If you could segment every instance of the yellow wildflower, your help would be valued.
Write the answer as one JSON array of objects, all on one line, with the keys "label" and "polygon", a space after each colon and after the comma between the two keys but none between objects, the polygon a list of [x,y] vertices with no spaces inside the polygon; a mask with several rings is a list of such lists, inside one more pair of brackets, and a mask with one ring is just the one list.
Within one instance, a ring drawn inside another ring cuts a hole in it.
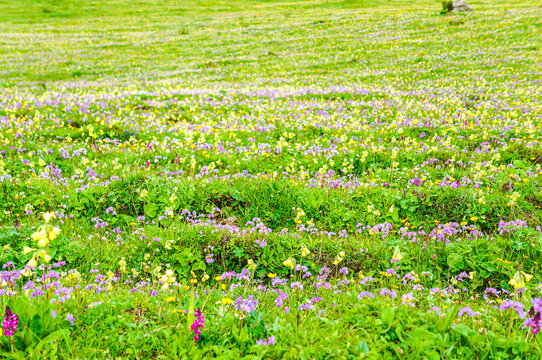
[{"label": "yellow wildflower", "polygon": [[398,260],[402,260],[403,258],[403,256],[400,251],[398,246],[395,246],[394,249],[393,256],[392,254],[392,259]]},{"label": "yellow wildflower", "polygon": [[56,217],[55,213],[51,211],[52,212],[46,212],[43,214],[44,220],[45,218],[46,223],[49,223],[50,220],[55,218]]},{"label": "yellow wildflower", "polygon": [[526,284],[527,283],[531,280],[533,276],[522,271],[517,271],[508,283],[514,287],[514,289],[523,288],[525,288]]},{"label": "yellow wildflower", "polygon": [[247,265],[248,270],[253,271],[256,269],[256,265],[252,259],[249,259]]},{"label": "yellow wildflower", "polygon": [[302,247],[301,252],[301,256],[304,257],[305,257],[311,254],[311,251],[307,248],[305,244],[303,244]]},{"label": "yellow wildflower", "polygon": [[229,305],[229,304],[233,303],[233,300],[230,298],[223,297],[221,300],[221,303],[225,305]]},{"label": "yellow wildflower", "polygon": [[36,249],[31,248],[27,246],[24,246],[23,251],[23,255],[25,255],[31,252],[36,251]]},{"label": "yellow wildflower", "polygon": [[287,267],[288,267],[293,270],[295,266],[295,259],[291,258],[289,258],[283,262],[283,265]]}]

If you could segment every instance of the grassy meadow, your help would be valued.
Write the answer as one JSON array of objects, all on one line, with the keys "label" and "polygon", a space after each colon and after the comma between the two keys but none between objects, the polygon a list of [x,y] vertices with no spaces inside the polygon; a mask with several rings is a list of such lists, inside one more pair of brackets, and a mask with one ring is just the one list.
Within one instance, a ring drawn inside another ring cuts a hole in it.
[{"label": "grassy meadow", "polygon": [[0,0],[0,333],[0,359],[541,359],[542,263],[542,5],[532,0],[468,1],[474,12],[441,14],[441,3],[430,0],[294,0],[290,1],[142,0]]}]

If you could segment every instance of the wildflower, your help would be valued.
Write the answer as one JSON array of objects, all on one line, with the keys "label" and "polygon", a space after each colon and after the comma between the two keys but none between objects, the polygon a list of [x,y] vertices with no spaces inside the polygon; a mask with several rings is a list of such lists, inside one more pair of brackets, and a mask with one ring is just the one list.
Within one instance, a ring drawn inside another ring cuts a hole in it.
[{"label": "wildflower", "polygon": [[228,305],[233,303],[233,300],[230,298],[223,297],[221,300],[221,303],[225,305]]},{"label": "wildflower", "polygon": [[172,284],[176,281],[176,279],[174,275],[174,271],[170,269],[169,268],[161,278],[160,280],[163,282],[162,289],[163,290],[167,290],[170,286]]},{"label": "wildflower", "polygon": [[288,298],[288,294],[285,292],[283,292],[281,291],[280,295],[279,295],[275,301],[276,301],[276,307],[282,307],[283,305],[284,300],[285,300]]},{"label": "wildflower", "polygon": [[292,270],[294,269],[295,265],[295,259],[291,258],[289,258],[283,262],[283,265],[290,268]]},{"label": "wildflower", "polygon": [[358,296],[357,299],[360,300],[365,297],[367,297],[374,298],[374,294],[370,292],[366,291],[362,291]]},{"label": "wildflower", "polygon": [[315,310],[315,306],[309,303],[302,303],[298,308],[298,310],[303,311],[311,310]]},{"label": "wildflower", "polygon": [[56,217],[56,216],[54,212],[45,212],[43,215],[43,217],[47,224],[48,223],[50,223],[48,222]]},{"label": "wildflower", "polygon": [[302,247],[301,252],[301,256],[304,257],[305,257],[311,254],[311,251],[307,248],[305,244],[303,244]]},{"label": "wildflower", "polygon": [[470,317],[473,317],[480,314],[478,312],[474,312],[471,308],[467,306],[468,307],[463,307],[463,308],[459,310],[458,315],[459,317],[463,317],[464,314],[466,314]]},{"label": "wildflower", "polygon": [[141,191],[139,196],[142,198],[146,198],[148,194],[148,191],[145,189]]},{"label": "wildflower", "polygon": [[267,339],[261,339],[257,340],[257,345],[264,346],[275,345],[276,343],[275,336],[271,336]]},{"label": "wildflower", "polygon": [[393,256],[392,254],[392,259],[397,261],[399,261],[403,259],[403,255],[401,253],[399,249],[399,246],[395,246],[394,249]]},{"label": "wildflower", "polygon": [[508,283],[514,287],[514,289],[523,288],[525,287],[527,283],[531,280],[533,276],[522,271],[517,271]]},{"label": "wildflower", "polygon": [[34,232],[31,236],[32,239],[37,242],[39,247],[46,247],[48,243],[48,235],[44,227],[40,226],[39,231]]},{"label": "wildflower", "polygon": [[124,273],[126,272],[126,262],[124,257],[122,257],[122,258],[119,262],[118,264],[120,268],[120,271]]},{"label": "wildflower", "polygon": [[25,255],[31,252],[36,251],[36,249],[31,248],[27,246],[24,246],[23,251],[23,255]]},{"label": "wildflower", "polygon": [[299,224],[303,223],[302,222],[301,218],[306,215],[305,214],[303,210],[299,208],[298,208],[294,210],[296,210],[296,212],[295,223]]},{"label": "wildflower", "polygon": [[27,264],[27,266],[35,268],[37,267],[37,262],[34,256]]},{"label": "wildflower", "polygon": [[194,314],[195,318],[195,319],[190,328],[192,332],[196,333],[195,334],[194,337],[194,341],[198,341],[200,339],[201,331],[204,327],[204,316],[202,313],[201,309],[196,309]]},{"label": "wildflower", "polygon": [[275,273],[269,273],[267,276],[272,279],[276,277],[278,275]]},{"label": "wildflower", "polygon": [[531,299],[532,305],[528,313],[529,317],[525,322],[523,328],[529,327],[532,334],[535,335],[539,332],[542,327],[541,310],[542,312],[542,299],[538,298]]},{"label": "wildflower", "polygon": [[6,306],[4,318],[2,325],[3,334],[6,336],[13,336],[14,333],[18,326],[18,316],[12,312],[9,306]]},{"label": "wildflower", "polygon": [[518,317],[522,319],[525,318],[524,305],[520,302],[515,301],[511,300],[506,300],[501,303],[501,304],[499,308],[500,311],[503,311],[507,309],[513,308],[517,311]]},{"label": "wildflower", "polygon": [[252,313],[255,309],[259,302],[253,295],[250,295],[245,299],[241,297],[238,297],[235,302],[235,306],[236,310],[241,312],[244,313]]},{"label": "wildflower", "polygon": [[334,258],[333,265],[337,265],[341,262],[342,262],[345,256],[345,252],[343,251],[342,251]]},{"label": "wildflower", "polygon": [[53,240],[61,233],[61,229],[57,227],[53,227],[51,231],[50,231],[48,235],[49,235],[49,240]]},{"label": "wildflower", "polygon": [[254,271],[256,269],[256,265],[252,259],[249,259],[247,264],[247,268],[251,271]]}]

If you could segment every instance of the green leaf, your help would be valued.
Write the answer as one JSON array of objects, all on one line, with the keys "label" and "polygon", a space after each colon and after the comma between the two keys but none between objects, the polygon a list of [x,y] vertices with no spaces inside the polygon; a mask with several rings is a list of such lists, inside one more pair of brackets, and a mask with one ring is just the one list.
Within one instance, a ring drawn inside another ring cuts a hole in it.
[{"label": "green leaf", "polygon": [[149,217],[149,218],[153,218],[156,217],[158,209],[158,205],[157,205],[153,203],[149,203],[145,205],[145,215]]},{"label": "green leaf", "polygon": [[206,266],[204,262],[202,261],[197,261],[192,267],[192,269],[193,271],[200,270],[204,271],[206,268]]},{"label": "green leaf", "polygon": [[447,314],[445,318],[439,320],[439,322],[436,327],[439,332],[443,332],[449,329],[456,317],[459,311],[459,310],[457,306],[452,306],[454,307],[451,307]]},{"label": "green leaf", "polygon": [[50,334],[39,342],[34,348],[34,351],[39,351],[44,347],[54,341],[56,341],[62,338],[66,338],[69,334],[69,330],[65,329],[61,329],[54,332]]},{"label": "green leaf", "polygon": [[357,351],[363,354],[367,354],[369,353],[369,349],[366,341],[362,341],[361,343],[357,345]]},{"label": "green leaf", "polygon": [[456,324],[454,328],[454,331],[468,338],[472,338],[476,336],[478,336],[476,331],[473,330],[467,326],[463,324]]},{"label": "green leaf", "polygon": [[37,340],[41,339],[43,332],[43,328],[41,316],[39,314],[35,314],[32,318],[30,322],[29,327],[30,330],[36,338]]},{"label": "green leaf", "polygon": [[395,308],[393,307],[387,307],[383,312],[381,318],[381,319],[386,326],[392,323],[394,319],[395,315]]},{"label": "green leaf", "polygon": [[454,271],[459,271],[464,269],[464,264],[463,257],[460,255],[456,253],[452,253],[448,255],[447,259],[447,263],[450,268],[451,271],[456,272]]}]

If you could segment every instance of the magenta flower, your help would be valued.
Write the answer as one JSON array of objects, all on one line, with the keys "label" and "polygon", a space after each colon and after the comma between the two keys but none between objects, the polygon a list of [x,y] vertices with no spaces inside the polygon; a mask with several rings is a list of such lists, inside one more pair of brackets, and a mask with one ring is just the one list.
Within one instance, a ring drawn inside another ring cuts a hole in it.
[{"label": "magenta flower", "polygon": [[3,323],[2,321],[3,333],[6,336],[13,336],[14,333],[18,326],[18,316],[12,312],[9,306],[6,306],[6,308]]},{"label": "magenta flower", "polygon": [[202,313],[201,309],[196,309],[194,314],[195,318],[195,319],[193,323],[190,328],[191,328],[191,331],[195,333],[194,337],[194,341],[198,341],[200,338],[201,331],[204,327],[204,316]]}]

